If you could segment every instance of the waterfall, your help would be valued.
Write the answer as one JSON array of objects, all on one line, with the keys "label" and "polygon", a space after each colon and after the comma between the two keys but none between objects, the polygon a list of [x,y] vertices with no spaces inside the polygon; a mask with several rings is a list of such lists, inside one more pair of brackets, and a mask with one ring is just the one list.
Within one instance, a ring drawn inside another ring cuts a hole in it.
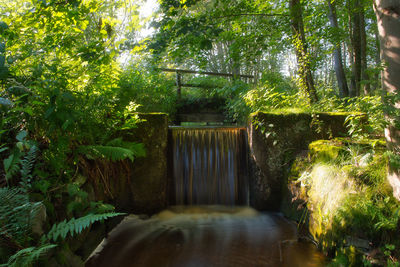
[{"label": "waterfall", "polygon": [[245,128],[193,128],[171,127],[171,134],[172,138],[171,142],[174,189],[173,188],[175,205],[248,205],[247,154],[247,140]]}]

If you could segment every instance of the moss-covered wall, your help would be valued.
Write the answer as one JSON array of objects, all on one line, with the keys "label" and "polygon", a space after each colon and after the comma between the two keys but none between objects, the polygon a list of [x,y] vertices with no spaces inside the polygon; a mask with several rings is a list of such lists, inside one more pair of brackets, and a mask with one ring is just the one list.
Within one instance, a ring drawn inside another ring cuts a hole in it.
[{"label": "moss-covered wall", "polygon": [[302,151],[307,149],[309,143],[314,140],[345,136],[347,132],[344,122],[349,113],[293,113],[275,112],[267,113],[259,112],[251,115],[251,122],[248,129],[251,160],[250,191],[250,204],[258,210],[279,210],[284,193],[286,180],[290,169],[290,165],[296,155]]},{"label": "moss-covered wall", "polygon": [[168,118],[166,114],[158,113],[150,114],[139,114],[140,119],[144,120],[137,125],[137,128],[125,130],[119,133],[117,137],[123,137],[124,141],[138,142],[143,143],[146,150],[146,156],[137,158],[133,162],[126,160],[113,163],[105,160],[93,160],[88,162],[85,174],[89,179],[86,188],[95,200],[100,200],[115,205],[117,211],[140,214],[152,214],[164,209],[167,205],[167,152],[168,130]]}]

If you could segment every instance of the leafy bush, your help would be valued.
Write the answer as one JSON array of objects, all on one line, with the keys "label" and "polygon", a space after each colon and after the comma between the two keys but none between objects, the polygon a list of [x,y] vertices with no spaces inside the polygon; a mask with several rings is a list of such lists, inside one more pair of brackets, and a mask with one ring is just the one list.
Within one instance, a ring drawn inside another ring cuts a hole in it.
[{"label": "leafy bush", "polygon": [[137,112],[164,112],[173,115],[175,114],[175,107],[177,96],[175,82],[175,77],[169,77],[160,71],[152,70],[137,63],[128,67],[121,75],[117,92],[118,106],[125,107],[130,101],[134,101],[138,106]]},{"label": "leafy bush", "polygon": [[[80,1],[70,1],[54,4],[49,1],[21,1],[17,0],[0,7],[2,18],[0,35],[0,88],[0,158],[3,166],[0,170],[0,191],[2,204],[0,210],[0,222],[1,262],[9,266],[32,266],[39,256],[55,246],[47,239],[32,232],[32,220],[38,207],[45,207],[48,218],[43,230],[49,225],[58,225],[57,231],[64,232],[64,225],[70,234],[77,234],[75,226],[88,227],[92,222],[114,216],[112,206],[90,201],[88,193],[83,190],[81,182],[77,181],[80,176],[80,162],[84,156],[100,157],[110,160],[132,159],[145,154],[142,145],[115,139],[114,134],[123,129],[134,128],[139,120],[132,112],[132,99],[125,102],[120,102],[118,88],[121,71],[117,63],[116,38],[114,29],[117,19],[113,11],[121,3],[117,1],[103,1],[100,8],[98,0]],[[61,225],[56,223],[63,220],[71,222]],[[4,63],[1,58],[3,54],[8,58]],[[67,240],[58,240],[58,246]]]}]

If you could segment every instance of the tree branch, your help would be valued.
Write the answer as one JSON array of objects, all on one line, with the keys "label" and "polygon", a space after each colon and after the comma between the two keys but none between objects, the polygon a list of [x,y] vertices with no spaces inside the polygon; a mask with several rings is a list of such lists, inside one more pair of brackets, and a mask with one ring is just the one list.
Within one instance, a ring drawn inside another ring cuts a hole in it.
[{"label": "tree branch", "polygon": [[288,14],[283,14],[279,13],[271,14],[253,13],[242,13],[238,14],[232,14],[219,17],[216,17],[216,19],[227,18],[232,17],[249,16],[254,16],[271,17],[281,16],[285,17],[290,15]]}]

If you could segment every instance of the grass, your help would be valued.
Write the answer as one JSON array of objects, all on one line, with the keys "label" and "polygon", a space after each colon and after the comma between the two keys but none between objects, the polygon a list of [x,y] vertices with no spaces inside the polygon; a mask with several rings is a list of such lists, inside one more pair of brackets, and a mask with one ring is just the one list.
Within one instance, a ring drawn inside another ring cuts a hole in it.
[{"label": "grass", "polygon": [[[392,266],[398,266],[400,255],[400,242],[399,238],[400,224],[400,205],[392,195],[392,190],[386,179],[387,165],[387,158],[383,155],[383,151],[374,145],[372,140],[371,145],[361,144],[342,143],[342,148],[339,154],[335,153],[329,158],[330,153],[323,153],[330,143],[317,141],[309,146],[314,148],[306,166],[302,167],[298,181],[303,187],[308,199],[308,208],[310,212],[310,231],[323,250],[335,258],[331,266],[350,266],[367,265],[372,262]],[[369,244],[369,249],[363,248],[347,240],[362,240]],[[340,142],[333,140],[331,145],[337,147]],[[324,149],[318,149],[318,145],[323,145]]]}]

